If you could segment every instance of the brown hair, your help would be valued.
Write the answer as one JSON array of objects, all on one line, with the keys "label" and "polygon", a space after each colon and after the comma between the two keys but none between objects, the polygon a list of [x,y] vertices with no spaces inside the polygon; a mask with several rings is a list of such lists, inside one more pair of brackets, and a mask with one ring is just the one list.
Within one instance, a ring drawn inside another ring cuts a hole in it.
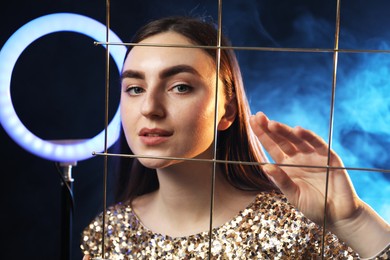
[{"label": "brown hair", "polygon": [[[249,120],[250,111],[243,85],[241,74],[236,57],[232,49],[226,48],[221,50],[220,65],[220,74],[219,76],[223,83],[225,94],[229,100],[233,96],[237,106],[237,115],[233,123],[227,130],[218,132],[217,159],[233,161],[254,162],[265,162],[266,158],[259,142],[250,129]],[[140,28],[133,38],[132,42],[137,43],[149,37],[163,32],[172,31],[180,34],[186,37],[192,42],[197,45],[206,46],[217,46],[218,32],[215,25],[197,18],[187,17],[169,17],[153,21]],[[146,168],[136,159],[128,159],[120,157],[119,160],[119,174],[116,201],[124,201],[131,200],[137,196],[156,190],[159,186],[157,176],[155,170]],[[278,189],[266,176],[259,165],[227,164],[222,164],[221,169],[229,183],[237,188],[244,190],[273,191]],[[132,153],[127,143],[122,130],[118,143],[119,145],[120,153]],[[215,60],[217,56],[215,48],[205,48],[205,52]],[[230,46],[230,42],[222,35],[221,46]],[[126,56],[131,50],[131,46],[127,51]]]}]

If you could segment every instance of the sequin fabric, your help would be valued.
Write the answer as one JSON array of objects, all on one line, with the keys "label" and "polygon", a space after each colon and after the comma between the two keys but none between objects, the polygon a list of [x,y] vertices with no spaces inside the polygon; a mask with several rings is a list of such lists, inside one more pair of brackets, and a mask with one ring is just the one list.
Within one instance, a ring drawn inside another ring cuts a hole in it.
[{"label": "sequin fabric", "polygon": [[[260,193],[250,205],[230,221],[219,227],[213,229],[212,236],[211,259],[321,259],[321,253],[322,229],[317,225],[306,218],[288,202],[283,195],[272,193]],[[208,259],[209,231],[185,237],[176,238],[154,233],[143,225],[133,211],[130,205],[118,204],[107,210],[106,218],[105,259],[119,260],[130,259]],[[102,228],[102,217],[100,213],[82,233],[81,249],[84,254],[88,254],[92,257],[101,258]],[[343,243],[339,241],[335,235],[327,233],[325,237],[326,242],[324,247],[325,259],[359,259],[358,255]],[[382,253],[384,257],[380,256],[376,259],[386,259],[388,251]]]}]

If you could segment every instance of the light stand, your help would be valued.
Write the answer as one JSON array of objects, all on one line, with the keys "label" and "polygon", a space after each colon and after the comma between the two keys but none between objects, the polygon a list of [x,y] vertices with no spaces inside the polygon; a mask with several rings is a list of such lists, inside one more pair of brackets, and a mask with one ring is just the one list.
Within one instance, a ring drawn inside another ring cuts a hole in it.
[{"label": "light stand", "polygon": [[61,260],[70,260],[72,252],[72,233],[73,229],[72,225],[74,209],[73,192],[73,184],[74,180],[72,177],[72,167],[77,165],[77,162],[60,162],[59,165],[61,169],[62,178],[61,185],[61,247]]}]

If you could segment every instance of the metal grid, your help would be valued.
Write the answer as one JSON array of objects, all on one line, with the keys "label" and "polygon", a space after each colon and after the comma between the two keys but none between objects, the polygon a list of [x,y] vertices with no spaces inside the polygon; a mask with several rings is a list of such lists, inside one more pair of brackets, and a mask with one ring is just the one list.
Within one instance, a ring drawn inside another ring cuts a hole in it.
[{"label": "metal grid", "polygon": [[[218,163],[231,164],[256,165],[263,165],[270,162],[254,162],[232,161],[219,160],[215,157],[216,153],[217,141],[216,120],[214,120],[214,132],[215,136],[214,159],[201,159],[174,157],[154,157],[143,155],[118,154],[108,153],[107,138],[107,128],[109,121],[109,109],[110,69],[109,65],[110,53],[110,46],[115,45],[138,46],[147,46],[173,48],[178,47],[191,48],[216,49],[217,53],[216,68],[217,75],[219,75],[220,57],[220,51],[224,49],[233,49],[237,51],[246,50],[244,51],[273,52],[314,53],[329,53],[333,55],[331,94],[329,102],[329,111],[328,144],[328,158],[327,165],[308,165],[284,164],[272,163],[278,166],[291,167],[321,168],[326,170],[326,181],[324,205],[324,215],[327,214],[326,202],[328,194],[328,180],[330,170],[339,169],[345,169],[351,171],[362,171],[373,172],[390,173],[390,169],[358,167],[334,167],[330,166],[330,156],[332,144],[334,127],[335,99],[339,53],[381,53],[383,54],[390,53],[390,50],[366,49],[339,49],[340,23],[340,0],[336,0],[334,44],[334,48],[284,48],[248,46],[221,46],[223,0],[218,0],[218,35],[217,46],[204,46],[162,45],[150,44],[128,43],[122,43],[110,42],[110,38],[109,34],[110,28],[110,0],[106,0],[106,24],[107,28],[106,35],[106,42],[96,42],[96,45],[106,45],[106,78],[105,123],[105,145],[104,152],[100,153],[95,153],[95,155],[104,157],[104,183],[103,192],[104,196],[103,207],[103,212],[105,212],[107,207],[107,177],[108,173],[107,164],[108,157],[148,158],[177,160],[184,161],[193,161],[213,163],[214,167],[211,179],[212,187],[210,201],[210,227],[209,234],[210,238],[208,255],[211,256],[212,240],[213,206],[215,171],[215,167]],[[325,232],[323,232],[323,237],[321,242],[322,248],[322,254],[324,251],[325,242],[324,240]],[[103,235],[102,245],[102,254],[104,257],[105,251],[104,246],[105,240]],[[105,233],[105,214],[103,214],[103,234]],[[324,218],[323,229],[326,230],[326,218]],[[217,109],[215,109],[215,114],[214,119],[217,119]],[[215,108],[218,101],[218,95],[216,95]],[[218,90],[218,79],[215,86]]]}]

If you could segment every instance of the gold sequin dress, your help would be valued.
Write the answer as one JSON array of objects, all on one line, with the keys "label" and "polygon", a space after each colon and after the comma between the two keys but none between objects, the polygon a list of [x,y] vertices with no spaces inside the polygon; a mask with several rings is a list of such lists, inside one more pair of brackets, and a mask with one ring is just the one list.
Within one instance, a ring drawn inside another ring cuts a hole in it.
[{"label": "gold sequin dress", "polygon": [[[317,225],[306,218],[288,202],[283,195],[272,193],[260,193],[248,207],[240,212],[235,218],[221,226],[213,229],[212,252],[212,259],[320,259],[321,251],[322,229]],[[118,204],[109,208],[106,215],[105,259],[119,260],[126,259],[208,259],[209,235],[208,231],[186,237],[175,238],[164,235],[154,233],[144,226],[133,211],[130,205]],[[84,254],[88,254],[92,257],[101,258],[102,226],[102,215],[100,215],[82,232],[81,249]],[[338,240],[335,235],[327,233],[324,250],[326,259],[359,259],[358,255],[351,250],[348,246]],[[375,259],[389,259],[389,247]]]}]

